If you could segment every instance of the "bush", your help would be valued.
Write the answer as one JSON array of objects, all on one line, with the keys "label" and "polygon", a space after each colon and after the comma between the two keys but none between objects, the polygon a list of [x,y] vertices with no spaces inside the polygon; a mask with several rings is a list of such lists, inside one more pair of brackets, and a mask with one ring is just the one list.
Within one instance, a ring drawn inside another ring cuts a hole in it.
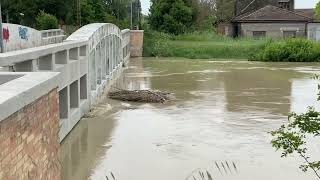
[{"label": "bush", "polygon": [[144,34],[144,56],[147,57],[151,57],[155,56],[166,57],[171,56],[170,52],[168,50],[168,44],[172,36],[168,34],[160,32],[149,30],[151,29],[145,29]]},{"label": "bush", "polygon": [[277,42],[270,42],[265,45],[257,54],[251,56],[249,60],[258,61],[272,61],[277,62],[275,61],[284,62],[316,62],[320,61],[320,46],[318,43],[304,39],[288,39],[288,40]]},{"label": "bush", "polygon": [[41,30],[56,29],[59,28],[58,19],[54,16],[50,14],[48,14],[43,11],[41,11],[36,18],[37,27],[40,31]]}]

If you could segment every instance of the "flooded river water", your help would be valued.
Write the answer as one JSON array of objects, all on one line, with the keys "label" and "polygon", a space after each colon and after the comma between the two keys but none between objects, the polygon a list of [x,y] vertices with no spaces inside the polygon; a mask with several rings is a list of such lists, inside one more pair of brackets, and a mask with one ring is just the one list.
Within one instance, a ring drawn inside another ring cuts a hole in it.
[{"label": "flooded river water", "polygon": [[[303,173],[298,169],[301,161],[297,156],[284,159],[280,157],[281,153],[274,150],[270,144],[271,137],[268,133],[287,121],[287,116],[290,111],[305,112],[308,106],[316,105],[317,82],[310,78],[316,73],[320,73],[320,64],[280,63],[271,63],[224,61],[184,60],[147,58],[147,59],[133,59],[122,77],[118,81],[116,87],[130,89],[150,89],[170,92],[174,94],[175,99],[167,104],[143,104],[113,101],[106,98],[94,109],[93,116],[83,119],[63,142],[61,150],[62,176],[64,180],[101,179],[112,179],[111,171],[116,180],[185,180],[194,170],[199,168],[209,172],[214,180],[315,180],[313,174]],[[319,158],[320,153],[319,143],[315,144],[311,143],[311,156]]]}]

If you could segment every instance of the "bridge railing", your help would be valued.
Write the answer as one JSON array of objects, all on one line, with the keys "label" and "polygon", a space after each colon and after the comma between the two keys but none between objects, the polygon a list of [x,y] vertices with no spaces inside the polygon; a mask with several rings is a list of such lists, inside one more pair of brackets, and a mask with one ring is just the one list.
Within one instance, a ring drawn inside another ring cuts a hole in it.
[{"label": "bridge railing", "polygon": [[41,44],[42,46],[45,45],[57,43],[63,42],[64,39],[65,41],[66,35],[65,36],[64,31],[61,29],[51,29],[49,30],[44,30],[40,31],[41,33],[41,41],[42,39]]},{"label": "bridge railing", "polygon": [[130,38],[130,30],[125,30],[121,31],[118,27],[112,24],[100,23],[95,23],[84,26],[70,36],[62,43],[54,44],[4,53],[0,54],[0,67],[3,67],[6,71],[17,72],[60,72],[59,93],[60,125],[60,140],[62,141],[84,114],[88,112],[93,104],[97,103],[97,99],[120,73],[122,68],[122,64],[127,62],[130,56],[129,50]]}]

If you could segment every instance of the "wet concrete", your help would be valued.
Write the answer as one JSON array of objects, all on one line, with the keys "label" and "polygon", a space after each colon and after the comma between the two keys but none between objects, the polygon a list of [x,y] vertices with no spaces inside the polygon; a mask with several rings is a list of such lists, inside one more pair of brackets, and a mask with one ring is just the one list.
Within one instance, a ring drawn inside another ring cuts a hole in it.
[{"label": "wet concrete", "polygon": [[[210,173],[215,180],[282,180],[286,179],[295,180],[309,180],[316,179],[310,174],[302,173],[298,168],[301,161],[298,157],[280,158],[280,152],[276,152],[270,145],[271,138],[268,132],[277,128],[287,120],[287,114],[292,111],[303,112],[311,105],[316,105],[317,82],[311,79],[312,75],[320,72],[320,64],[239,62],[219,62],[199,60],[149,59],[133,59],[124,75],[118,80],[117,87],[129,89],[151,89],[172,92],[177,98],[167,104],[143,104],[118,102],[104,98],[88,117],[83,119],[63,142],[61,151],[62,175],[63,180],[100,179],[112,178],[111,172],[117,180],[185,180],[192,172],[197,173],[199,168]],[[319,159],[319,144],[311,144],[311,155]]]}]

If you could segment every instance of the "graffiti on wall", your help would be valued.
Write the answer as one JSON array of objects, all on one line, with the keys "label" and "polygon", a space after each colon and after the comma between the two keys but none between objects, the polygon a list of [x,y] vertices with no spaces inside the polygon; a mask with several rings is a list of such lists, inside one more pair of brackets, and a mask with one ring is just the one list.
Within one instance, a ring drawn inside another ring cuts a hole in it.
[{"label": "graffiti on wall", "polygon": [[28,28],[23,27],[19,27],[19,34],[20,38],[24,40],[28,40],[29,35],[28,32]]},{"label": "graffiti on wall", "polygon": [[10,34],[8,26],[7,28],[3,28],[3,40],[6,42],[8,42],[10,37]]}]

